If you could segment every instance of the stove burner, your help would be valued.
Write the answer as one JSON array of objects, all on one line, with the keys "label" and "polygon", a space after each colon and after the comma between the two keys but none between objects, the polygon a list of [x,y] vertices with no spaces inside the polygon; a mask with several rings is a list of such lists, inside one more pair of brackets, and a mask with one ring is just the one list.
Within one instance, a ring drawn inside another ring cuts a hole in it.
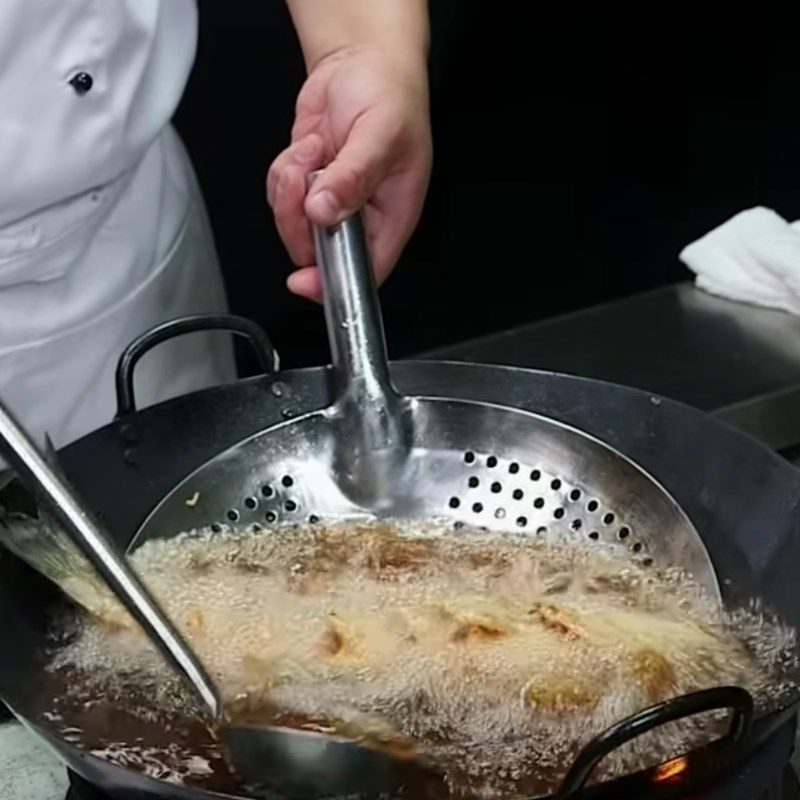
[{"label": "stove burner", "polygon": [[[797,777],[791,768],[787,766],[782,779],[776,785],[761,796],[753,798],[753,800],[800,800],[800,788]],[[73,773],[70,773],[70,781],[71,787],[65,800],[127,800],[126,796],[121,795],[112,797],[101,792]],[[696,800],[703,800],[699,796]]]}]

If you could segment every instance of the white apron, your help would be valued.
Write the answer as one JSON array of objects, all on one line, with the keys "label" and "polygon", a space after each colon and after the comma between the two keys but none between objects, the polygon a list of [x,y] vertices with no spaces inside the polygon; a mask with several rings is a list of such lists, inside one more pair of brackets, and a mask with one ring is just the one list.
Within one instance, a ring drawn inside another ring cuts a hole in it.
[{"label": "white apron", "polygon": [[[113,368],[123,347],[146,328],[183,314],[225,310],[225,296],[204,207],[188,158],[169,124],[193,60],[196,38],[196,8],[191,0],[4,0],[0,4],[0,327],[0,393],[37,437],[49,433],[58,447],[110,421],[114,413]],[[234,378],[231,346],[224,334],[193,334],[155,349],[143,359],[135,375],[139,406]]]}]

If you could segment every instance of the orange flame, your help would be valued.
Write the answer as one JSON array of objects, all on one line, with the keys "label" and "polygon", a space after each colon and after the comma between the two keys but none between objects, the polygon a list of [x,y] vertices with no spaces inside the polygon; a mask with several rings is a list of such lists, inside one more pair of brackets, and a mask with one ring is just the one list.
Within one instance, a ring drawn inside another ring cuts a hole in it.
[{"label": "orange flame", "polygon": [[671,760],[660,765],[655,769],[653,780],[654,783],[662,783],[671,782],[679,780],[688,767],[688,759],[682,756]]}]

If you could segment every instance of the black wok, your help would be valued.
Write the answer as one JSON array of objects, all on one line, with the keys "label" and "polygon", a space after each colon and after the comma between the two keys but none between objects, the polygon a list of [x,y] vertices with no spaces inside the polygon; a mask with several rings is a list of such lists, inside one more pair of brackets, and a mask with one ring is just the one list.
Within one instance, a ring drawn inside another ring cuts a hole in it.
[{"label": "black wok", "polygon": [[[401,392],[431,396],[455,396],[512,406],[546,415],[588,432],[629,456],[660,481],[682,506],[702,536],[718,574],[726,606],[735,607],[756,596],[793,626],[800,626],[800,585],[795,576],[800,557],[800,472],[754,440],[693,409],[636,390],[575,377],[511,368],[420,361],[394,363],[391,374]],[[185,396],[141,411],[134,410],[131,374],[137,359],[128,353],[117,379],[120,413],[114,422],[67,447],[60,455],[63,469],[90,506],[97,510],[123,549],[156,503],[180,480],[219,451],[268,426],[331,401],[328,370],[318,368],[267,375]],[[747,765],[751,777],[771,763],[784,764],[792,747],[797,697],[788,697],[781,707],[750,720],[746,699],[734,689],[726,688],[688,697],[630,721],[587,746],[572,769],[559,797],[580,796],[594,764],[623,740],[665,720],[713,708],[732,709],[731,733],[712,745],[689,754],[688,765],[673,781],[659,781],[659,771],[648,771],[590,788],[585,797],[689,797],[699,786],[713,781],[718,787]],[[38,716],[52,611],[65,602],[56,589],[5,550],[0,555],[0,617],[5,648],[0,664],[0,695],[18,716],[47,738],[70,769],[104,789],[127,799],[210,798],[209,792],[166,784],[104,762],[53,736]],[[141,341],[142,349],[183,330],[179,327]],[[216,318],[212,326],[232,324],[238,333],[253,334],[252,327]],[[273,362],[265,338],[258,339],[264,366]]]}]

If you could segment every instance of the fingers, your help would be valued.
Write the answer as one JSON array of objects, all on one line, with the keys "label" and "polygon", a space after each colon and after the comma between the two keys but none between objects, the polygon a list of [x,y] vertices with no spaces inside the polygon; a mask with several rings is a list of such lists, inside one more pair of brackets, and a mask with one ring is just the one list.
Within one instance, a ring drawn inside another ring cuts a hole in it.
[{"label": "fingers", "polygon": [[[429,178],[429,164],[423,160],[399,175],[389,179],[380,187],[376,196],[364,209],[365,234],[367,238],[377,284],[381,285],[390,274],[419,219]],[[291,292],[316,302],[321,302],[323,290],[319,270],[314,266],[308,266],[292,273],[287,280],[287,286]],[[307,263],[312,265],[314,252]]]},{"label": "fingers", "polygon": [[299,267],[314,263],[314,252],[310,229],[303,208],[306,191],[306,170],[291,164],[284,169],[276,187],[275,202],[273,207],[276,227],[293,263]]},{"label": "fingers", "polygon": [[354,124],[346,141],[334,159],[324,170],[314,183],[305,202],[305,211],[311,221],[319,225],[332,226],[364,207],[386,176],[396,160],[396,145],[393,134],[394,126],[377,118],[370,117]]},{"label": "fingers", "polygon": [[270,206],[274,208],[276,197],[276,190],[280,177],[287,166],[295,165],[310,171],[321,167],[324,162],[324,143],[322,138],[319,134],[312,132],[294,142],[276,157],[268,171],[267,180],[267,198]]},{"label": "fingers", "polygon": [[309,172],[322,166],[324,159],[324,149],[321,137],[316,134],[311,134],[292,145],[278,156],[268,172],[267,183],[267,193],[269,202],[273,209],[278,232],[293,262],[300,267],[313,263],[314,258],[312,241],[303,206],[306,193],[306,177]]},{"label": "fingers", "polygon": [[302,268],[289,275],[287,286],[294,294],[316,301],[322,299],[322,280],[315,263],[313,241],[308,222],[325,226],[332,226],[363,209],[367,236],[377,282],[381,284],[390,273],[419,219],[430,173],[430,160],[424,140],[410,160],[392,121],[371,115],[356,121],[340,151],[307,192],[307,173],[323,166],[326,156],[323,138],[315,133],[308,134],[281,153],[270,168],[267,181],[268,198],[273,208],[278,230],[294,264]]},{"label": "fingers", "polygon": [[392,271],[420,218],[427,189],[430,172],[429,160],[421,159],[414,164],[410,164],[399,174],[389,179],[380,189],[373,205],[366,208],[366,228],[377,284],[381,285]]},{"label": "fingers", "polygon": [[312,266],[302,268],[294,271],[290,274],[287,280],[287,288],[294,294],[316,302],[321,302],[323,297],[323,290],[321,276],[317,267]]}]

